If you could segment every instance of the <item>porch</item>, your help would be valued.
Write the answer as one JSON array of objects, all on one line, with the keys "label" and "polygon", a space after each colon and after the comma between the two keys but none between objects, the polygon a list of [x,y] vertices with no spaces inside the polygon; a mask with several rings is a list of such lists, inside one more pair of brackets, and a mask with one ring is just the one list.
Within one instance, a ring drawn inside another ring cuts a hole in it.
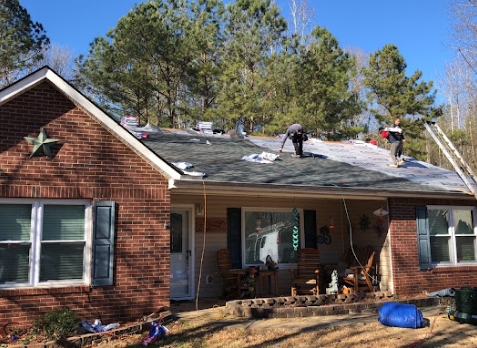
[{"label": "porch", "polygon": [[[173,195],[173,211],[177,211],[177,207],[184,207],[196,198],[195,205],[190,205],[189,222],[182,224],[182,228],[188,227],[190,231],[187,241],[189,247],[183,247],[181,259],[190,261],[181,271],[176,270],[178,263],[171,252],[171,283],[182,280],[181,276],[188,273],[190,289],[189,298],[220,298],[222,291],[222,278],[217,261],[216,252],[222,249],[229,249],[231,256],[233,269],[247,270],[249,266],[263,268],[268,254],[277,265],[277,274],[271,277],[271,287],[268,277],[263,278],[263,295],[259,289],[255,297],[260,295],[267,296],[291,296],[291,269],[296,268],[296,256],[289,250],[294,250],[292,228],[278,228],[282,216],[286,221],[294,210],[293,206],[300,207],[300,238],[298,248],[310,247],[319,249],[320,263],[323,267],[320,289],[320,294],[325,294],[331,280],[331,274],[336,269],[340,276],[347,268],[346,256],[351,242],[356,246],[371,246],[376,253],[373,262],[373,286],[375,291],[392,291],[391,255],[388,231],[388,220],[373,213],[378,208],[388,206],[382,199],[352,200],[346,201],[346,209],[341,199],[296,199],[291,207],[288,201],[280,201],[262,198],[248,197],[234,197],[234,205],[242,208],[228,208],[223,196],[212,196],[207,198],[207,214],[197,217],[195,206],[201,206],[202,197]],[[186,299],[187,296],[171,296],[176,299]],[[278,229],[267,234],[268,229]],[[272,223],[264,222],[272,218]],[[173,240],[181,240],[175,236]]]}]

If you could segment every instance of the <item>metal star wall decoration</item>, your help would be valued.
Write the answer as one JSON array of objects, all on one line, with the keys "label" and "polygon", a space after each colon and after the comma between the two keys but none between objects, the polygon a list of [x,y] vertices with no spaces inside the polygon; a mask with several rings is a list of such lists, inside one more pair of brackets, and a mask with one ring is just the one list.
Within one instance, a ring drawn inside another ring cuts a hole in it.
[{"label": "metal star wall decoration", "polygon": [[44,128],[41,128],[38,138],[26,137],[23,138],[28,141],[30,144],[34,145],[33,148],[30,158],[37,154],[43,153],[44,154],[50,158],[52,158],[51,150],[50,147],[55,144],[59,142],[59,140],[58,139],[54,139],[48,138],[48,136]]}]

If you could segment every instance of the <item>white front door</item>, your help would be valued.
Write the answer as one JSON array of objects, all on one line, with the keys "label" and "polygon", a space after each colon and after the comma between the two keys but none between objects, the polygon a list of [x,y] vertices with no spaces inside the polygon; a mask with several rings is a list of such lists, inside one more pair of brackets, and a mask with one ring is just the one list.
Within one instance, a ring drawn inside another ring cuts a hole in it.
[{"label": "white front door", "polygon": [[192,208],[173,208],[170,217],[170,228],[171,238],[170,243],[171,247],[170,264],[171,277],[170,286],[170,295],[173,300],[193,299],[193,282],[194,276],[193,272],[192,223]]}]

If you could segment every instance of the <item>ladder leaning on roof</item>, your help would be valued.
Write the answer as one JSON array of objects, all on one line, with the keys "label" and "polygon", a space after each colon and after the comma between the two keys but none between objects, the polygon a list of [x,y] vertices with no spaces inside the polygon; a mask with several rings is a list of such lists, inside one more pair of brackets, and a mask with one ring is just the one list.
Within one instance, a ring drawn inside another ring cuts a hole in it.
[{"label": "ladder leaning on roof", "polygon": [[[477,193],[475,188],[477,185],[476,175],[472,169],[464,159],[452,143],[437,124],[434,122],[424,122],[424,126],[442,151],[453,166],[455,170],[459,175],[469,189],[474,195],[477,200]],[[474,185],[473,186],[469,179],[471,179]],[[460,166],[457,162],[457,159],[460,163]]]}]

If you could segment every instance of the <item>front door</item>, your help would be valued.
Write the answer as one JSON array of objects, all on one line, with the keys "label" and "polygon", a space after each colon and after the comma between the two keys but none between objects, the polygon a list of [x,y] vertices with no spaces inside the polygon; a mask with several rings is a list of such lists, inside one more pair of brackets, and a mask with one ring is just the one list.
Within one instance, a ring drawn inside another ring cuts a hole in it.
[{"label": "front door", "polygon": [[193,258],[192,251],[192,209],[185,208],[181,209],[172,209],[170,217],[170,243],[171,247],[170,264],[171,277],[170,288],[170,293],[171,299],[176,300],[193,299],[193,271],[192,262]]}]

